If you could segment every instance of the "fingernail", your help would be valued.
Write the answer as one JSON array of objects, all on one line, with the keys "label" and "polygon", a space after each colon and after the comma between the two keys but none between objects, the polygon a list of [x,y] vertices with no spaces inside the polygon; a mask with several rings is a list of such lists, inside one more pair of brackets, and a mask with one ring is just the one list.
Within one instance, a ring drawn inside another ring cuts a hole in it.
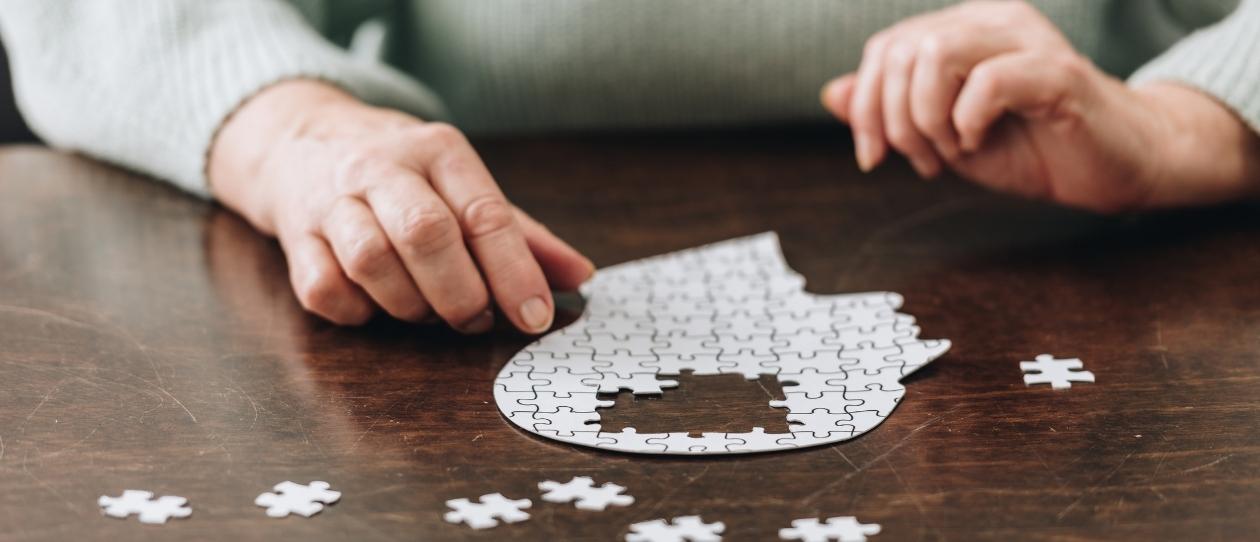
[{"label": "fingernail", "polygon": [[862,172],[869,172],[871,168],[869,155],[870,151],[870,144],[869,137],[863,133],[859,132],[855,134],[855,149],[857,162]]},{"label": "fingernail", "polygon": [[457,329],[462,333],[467,334],[481,334],[487,332],[493,327],[494,319],[492,311],[487,309]]},{"label": "fingernail", "polygon": [[584,281],[590,279],[594,276],[596,272],[596,268],[593,262],[588,259],[585,262],[588,270]]},{"label": "fingernail", "polygon": [[540,297],[532,297],[520,305],[519,312],[522,320],[531,332],[541,332],[550,327],[553,317],[553,313],[549,308],[548,304]]}]

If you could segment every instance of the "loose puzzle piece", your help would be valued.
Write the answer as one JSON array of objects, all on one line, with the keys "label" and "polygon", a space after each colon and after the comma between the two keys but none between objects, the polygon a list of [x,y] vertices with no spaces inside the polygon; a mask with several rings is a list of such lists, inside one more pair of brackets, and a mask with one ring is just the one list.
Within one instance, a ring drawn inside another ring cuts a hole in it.
[{"label": "loose puzzle piece", "polygon": [[[920,340],[914,317],[897,312],[904,299],[891,291],[818,296],[804,291],[804,279],[788,267],[772,232],[617,265],[603,269],[580,289],[588,301],[585,312],[571,324],[538,339],[509,360],[495,381],[495,400],[508,422],[547,438],[604,449],[647,454],[715,454],[765,452],[832,443],[856,437],[877,426],[890,415],[906,391],[900,379],[942,355],[951,346],[947,340]],[[769,404],[786,409],[791,433],[767,434],[762,430],[689,436],[686,426],[669,433],[641,434],[630,428],[618,433],[600,431],[598,409],[613,405],[594,394],[627,391],[637,394],[668,394],[678,381],[662,379],[688,371],[694,376],[739,374],[750,380],[773,375],[785,384],[785,398]]]},{"label": "loose puzzle piece", "polygon": [[595,488],[592,478],[583,476],[574,478],[563,484],[555,481],[547,480],[538,484],[539,489],[545,492],[542,497],[543,501],[559,503],[575,502],[575,507],[584,510],[601,511],[611,505],[618,506],[628,506],[634,502],[634,497],[620,494],[627,488],[613,483],[607,483]]},{"label": "loose puzzle piece", "polygon": [[815,518],[796,519],[792,523],[793,527],[780,529],[779,536],[781,540],[799,540],[803,542],[865,542],[868,536],[874,536],[882,530],[879,524],[861,524],[852,516],[828,518],[824,524]]},{"label": "loose puzzle piece", "polygon": [[515,523],[529,519],[530,515],[522,510],[532,507],[532,502],[528,499],[511,500],[498,493],[494,493],[481,496],[478,503],[474,503],[465,498],[454,499],[446,501],[447,506],[454,510],[444,514],[444,520],[450,523],[465,523],[471,528],[480,530],[494,527],[498,525],[500,521],[507,523]]},{"label": "loose puzzle piece", "polygon": [[1083,366],[1081,359],[1056,359],[1050,354],[1037,355],[1035,362],[1020,362],[1020,369],[1025,372],[1024,381],[1027,386],[1048,383],[1055,389],[1066,389],[1071,387],[1071,382],[1096,382],[1093,372],[1081,370]]},{"label": "loose puzzle piece", "polygon": [[631,532],[624,538],[628,542],[715,542],[721,540],[721,533],[726,529],[723,522],[704,523],[700,516],[681,516],[673,518],[668,524],[664,519],[660,519],[632,524],[630,528]]},{"label": "loose puzzle piece", "polygon": [[255,505],[267,508],[266,515],[275,518],[282,518],[294,513],[308,518],[323,510],[326,504],[332,504],[338,501],[341,496],[340,492],[330,490],[330,484],[322,481],[313,481],[305,486],[288,480],[274,485],[272,492],[261,493],[255,500]]},{"label": "loose puzzle piece", "polygon": [[133,514],[138,515],[139,521],[146,524],[164,524],[171,518],[188,518],[193,510],[187,506],[187,499],[175,496],[163,496],[154,500],[152,492],[137,490],[125,490],[120,497],[100,496],[97,503],[102,509],[102,513],[111,517],[123,519]]}]

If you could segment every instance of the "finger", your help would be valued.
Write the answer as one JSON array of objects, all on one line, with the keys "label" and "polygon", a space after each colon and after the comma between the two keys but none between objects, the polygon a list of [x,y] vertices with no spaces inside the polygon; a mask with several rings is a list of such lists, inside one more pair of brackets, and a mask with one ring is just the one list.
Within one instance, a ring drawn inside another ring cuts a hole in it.
[{"label": "finger", "polygon": [[457,218],[466,241],[483,273],[496,301],[510,320],[523,332],[538,333],[550,328],[554,315],[554,303],[545,275],[530,250],[511,206],[474,150],[458,132],[444,125],[429,125],[430,129],[439,130],[433,137],[448,139],[448,143],[433,147],[445,149],[441,154],[428,161],[428,175],[434,189],[450,207]]},{"label": "finger", "polygon": [[574,291],[594,274],[595,268],[592,262],[567,243],[556,236],[547,228],[519,209],[515,209],[516,217],[530,250],[540,265],[552,288],[563,291]]},{"label": "finger", "polygon": [[854,135],[855,151],[859,167],[864,171],[870,171],[883,160],[886,150],[882,120],[881,103],[882,65],[884,52],[889,36],[885,33],[880,33],[868,40],[864,49],[863,57],[857,73],[848,118]]},{"label": "finger", "polygon": [[921,177],[930,178],[938,174],[942,165],[932,145],[924,135],[920,133],[911,116],[909,87],[911,75],[915,65],[917,42],[903,40],[893,45],[888,49],[884,64],[884,79],[881,86],[883,94],[881,98],[884,128],[889,144],[908,158],[915,170]]},{"label": "finger", "polygon": [[356,197],[339,198],[322,222],[323,232],[334,254],[346,276],[362,288],[378,305],[395,318],[419,323],[432,311],[402,263],[389,239],[364,201]]},{"label": "finger", "polygon": [[367,322],[372,315],[374,308],[367,296],[344,275],[325,240],[312,234],[303,233],[281,241],[289,264],[290,280],[298,300],[305,309],[340,325],[360,325]]},{"label": "finger", "polygon": [[423,178],[410,171],[394,170],[369,188],[364,196],[419,291],[437,314],[456,329],[465,333],[481,333],[489,330],[493,323],[493,314],[489,307],[489,296],[481,275],[465,247],[458,223],[448,206]]},{"label": "finger", "polygon": [[976,64],[988,58],[1014,50],[1018,45],[1008,34],[1001,32],[974,32],[954,29],[935,33],[924,37],[919,44],[910,85],[910,112],[913,123],[931,142],[938,153],[948,161],[955,161],[959,154],[958,135],[952,123],[951,116],[956,99],[966,77]]},{"label": "finger", "polygon": [[820,94],[820,100],[825,109],[837,117],[840,121],[848,123],[850,106],[856,80],[856,73],[850,73],[832,80],[823,87]]},{"label": "finger", "polygon": [[972,70],[962,88],[952,113],[953,122],[959,132],[961,148],[966,151],[974,151],[980,147],[986,131],[1006,112],[1032,116],[1059,110],[1065,107],[1073,89],[1088,77],[1087,62],[1074,55],[1057,55],[1051,56],[1036,52],[1020,52],[998,56],[980,63]]}]

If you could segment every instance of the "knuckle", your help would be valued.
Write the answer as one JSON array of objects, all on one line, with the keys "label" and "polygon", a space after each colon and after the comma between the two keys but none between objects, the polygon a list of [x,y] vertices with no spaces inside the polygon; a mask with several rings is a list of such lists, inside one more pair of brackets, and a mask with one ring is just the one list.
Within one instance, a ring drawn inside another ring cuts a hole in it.
[{"label": "knuckle", "polygon": [[894,124],[887,127],[887,137],[890,144],[895,148],[901,151],[906,152],[911,151],[917,148],[916,143],[918,140],[918,135],[913,130],[902,124]]},{"label": "knuckle", "polygon": [[911,45],[904,42],[899,42],[888,47],[886,55],[886,60],[890,66],[901,67],[908,65],[914,60],[915,51]]},{"label": "knuckle", "polygon": [[947,61],[952,50],[952,41],[948,38],[940,34],[933,34],[923,38],[920,42],[917,62],[936,64],[942,64]]},{"label": "knuckle", "polygon": [[885,48],[890,37],[887,31],[882,31],[875,34],[868,39],[864,45],[863,50],[863,55],[868,58],[872,58],[880,54]]},{"label": "knuckle", "polygon": [[380,276],[380,274],[389,268],[389,264],[392,257],[392,248],[386,239],[376,232],[364,232],[359,234],[351,241],[347,251],[346,260],[344,264],[347,275],[352,279],[356,281],[370,280]]},{"label": "knuckle", "polygon": [[333,171],[334,184],[345,191],[354,191],[360,188],[373,177],[386,169],[391,162],[390,158],[383,150],[373,146],[362,146],[347,150],[337,161]]},{"label": "knuckle", "polygon": [[312,269],[304,280],[296,286],[296,294],[301,305],[307,310],[330,318],[336,310],[342,299],[346,295],[336,270],[325,268]]},{"label": "knuckle", "polygon": [[436,204],[420,204],[411,206],[404,211],[400,232],[401,239],[407,246],[421,254],[430,254],[441,250],[447,247],[459,238],[457,226],[449,210],[444,206]]},{"label": "knuckle", "polygon": [[420,125],[416,129],[416,136],[426,144],[435,145],[441,148],[451,148],[465,143],[466,139],[459,129],[449,124],[441,122],[431,122]]},{"label": "knuckle", "polygon": [[468,204],[463,213],[463,225],[465,234],[470,237],[479,237],[493,234],[509,229],[515,225],[515,218],[510,205],[503,199],[496,195],[487,195],[476,198]]}]

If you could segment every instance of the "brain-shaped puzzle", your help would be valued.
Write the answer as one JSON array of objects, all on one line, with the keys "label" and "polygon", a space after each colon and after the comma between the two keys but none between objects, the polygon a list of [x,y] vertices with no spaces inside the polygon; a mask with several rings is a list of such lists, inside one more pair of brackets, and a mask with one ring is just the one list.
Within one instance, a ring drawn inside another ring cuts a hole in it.
[{"label": "brain-shaped puzzle", "polygon": [[[495,380],[495,400],[502,414],[515,425],[536,434],[563,442],[625,452],[659,454],[727,454],[783,450],[832,443],[860,436],[886,419],[906,392],[899,380],[944,353],[951,346],[948,340],[920,340],[912,317],[897,312],[903,298],[891,292],[815,296],[804,291],[804,279],[786,266],[774,233],[765,233],[604,268],[581,289],[587,300],[586,310],[575,322],[530,344],[508,362]],[[690,371],[695,375],[739,374],[751,379],[770,374],[783,384],[785,400],[770,401],[770,406],[785,409],[790,432],[706,433],[693,437],[683,428],[671,433],[601,432],[598,409],[614,405],[596,394],[619,391],[641,394],[667,393],[678,384],[667,377]]]}]

